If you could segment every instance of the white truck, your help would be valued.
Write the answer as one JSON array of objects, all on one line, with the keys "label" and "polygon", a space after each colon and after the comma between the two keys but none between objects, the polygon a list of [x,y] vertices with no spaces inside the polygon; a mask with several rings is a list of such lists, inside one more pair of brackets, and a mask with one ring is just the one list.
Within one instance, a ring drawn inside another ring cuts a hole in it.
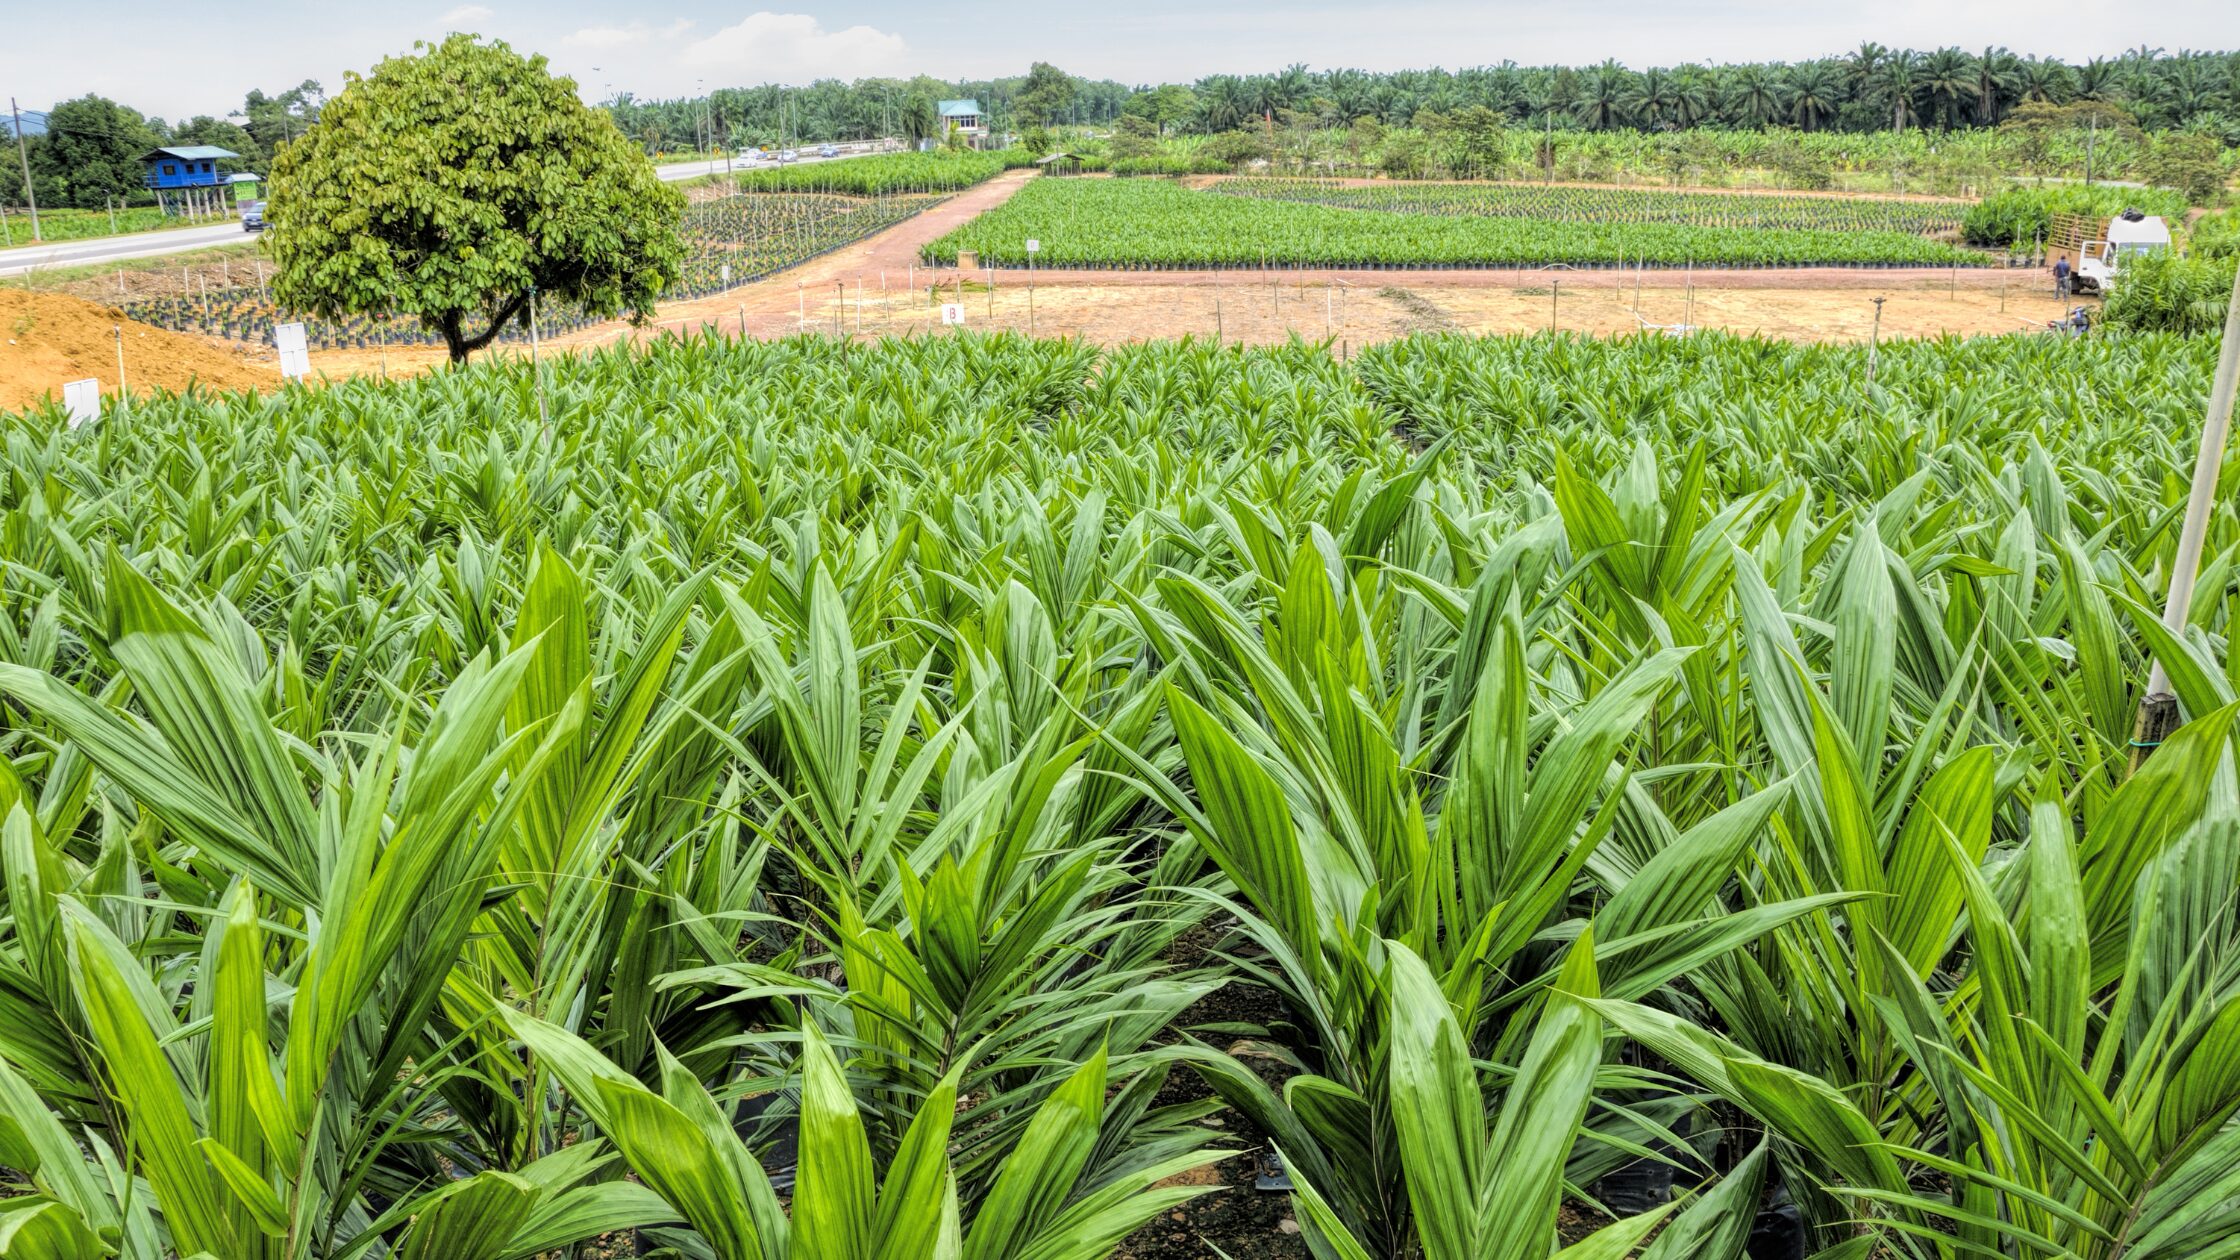
[{"label": "white truck", "polygon": [[2079,252],[2074,282],[2078,292],[2105,294],[2115,281],[2126,258],[2139,254],[2167,251],[2173,245],[2170,229],[2163,217],[2146,215],[2132,209],[2110,219],[2098,238],[2086,241]]}]

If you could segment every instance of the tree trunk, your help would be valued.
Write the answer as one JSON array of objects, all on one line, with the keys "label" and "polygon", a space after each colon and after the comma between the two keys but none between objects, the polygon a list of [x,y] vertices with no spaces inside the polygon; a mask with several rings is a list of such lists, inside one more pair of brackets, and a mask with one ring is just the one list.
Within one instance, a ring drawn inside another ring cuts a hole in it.
[{"label": "tree trunk", "polygon": [[464,364],[472,352],[486,348],[527,303],[527,293],[520,293],[509,299],[485,330],[471,337],[466,335],[463,327],[464,311],[445,311],[439,321],[439,328],[445,340],[451,364]]}]

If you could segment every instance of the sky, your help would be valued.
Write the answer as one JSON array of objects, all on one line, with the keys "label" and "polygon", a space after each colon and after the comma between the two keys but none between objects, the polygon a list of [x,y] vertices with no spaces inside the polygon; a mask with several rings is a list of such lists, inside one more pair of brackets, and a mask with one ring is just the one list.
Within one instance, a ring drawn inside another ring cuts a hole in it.
[{"label": "sky", "polygon": [[170,120],[237,109],[247,88],[277,91],[309,78],[339,92],[345,74],[453,30],[475,31],[545,55],[593,101],[623,90],[644,97],[690,96],[714,87],[922,73],[950,80],[1022,73],[1031,60],[1049,60],[1078,75],[1132,82],[1189,81],[1208,73],[1272,71],[1294,62],[1375,70],[1515,62],[1589,64],[1610,56],[1636,67],[1692,61],[1792,60],[1838,53],[1866,40],[1911,47],[1999,45],[2076,61],[2133,47],[2240,49],[2240,0],[1890,0],[1878,5],[1802,0],[1670,0],[1398,0],[1394,3],[1246,3],[1241,0],[1132,0],[1087,4],[1026,0],[859,0],[849,3],[755,0],[376,0],[249,3],[244,0],[105,0],[97,27],[69,5],[10,0],[0,24],[0,91],[35,109],[93,91]]}]

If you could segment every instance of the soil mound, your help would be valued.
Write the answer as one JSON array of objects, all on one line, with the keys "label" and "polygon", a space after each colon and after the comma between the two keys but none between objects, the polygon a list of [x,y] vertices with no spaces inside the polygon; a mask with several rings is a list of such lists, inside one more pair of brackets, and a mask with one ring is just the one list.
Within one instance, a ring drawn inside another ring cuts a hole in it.
[{"label": "soil mound", "polygon": [[99,380],[104,394],[114,394],[118,384],[117,330],[122,329],[125,384],[134,393],[154,388],[182,390],[192,383],[213,391],[276,386],[280,379],[270,367],[261,367],[210,341],[133,321],[103,305],[63,294],[0,288],[0,410],[24,410],[50,394],[59,400],[64,382],[92,377]]}]

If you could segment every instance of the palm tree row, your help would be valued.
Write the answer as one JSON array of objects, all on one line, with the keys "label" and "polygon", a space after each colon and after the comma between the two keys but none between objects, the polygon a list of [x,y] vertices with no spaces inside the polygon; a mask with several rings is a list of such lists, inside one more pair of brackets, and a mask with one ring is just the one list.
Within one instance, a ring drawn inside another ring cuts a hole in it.
[{"label": "palm tree row", "polygon": [[1867,42],[1846,55],[1791,63],[1698,64],[1632,69],[1612,59],[1589,67],[1522,67],[1513,62],[1452,72],[1441,70],[1377,73],[1346,69],[1314,73],[1297,64],[1271,75],[1212,75],[1196,83],[1198,128],[1216,131],[1283,110],[1312,111],[1346,124],[1365,117],[1399,125],[1420,111],[1485,106],[1519,121],[1571,123],[1593,129],[1792,125],[1809,130],[1864,130],[1995,125],[2022,104],[2102,101],[2123,105],[2149,126],[2217,125],[2240,112],[2240,54],[2142,49],[2079,63],[2016,54],[2007,48],[1908,50]]},{"label": "palm tree row", "polygon": [[[2016,54],[2008,48],[1909,50],[1868,42],[1844,54],[1801,61],[1630,68],[1612,60],[1588,66],[1522,66],[1511,60],[1463,68],[1377,72],[1348,68],[1314,70],[1297,63],[1267,74],[1210,74],[1187,86],[1154,87],[1080,78],[1072,101],[1053,120],[1097,126],[1127,111],[1144,113],[1186,131],[1220,132],[1288,111],[1313,114],[1344,125],[1366,118],[1401,126],[1425,109],[1442,113],[1482,105],[1518,121],[1604,129],[1790,125],[1813,131],[1996,125],[2022,104],[2103,101],[2122,105],[2150,128],[2203,125],[2240,137],[2240,53],[2139,47],[2078,62]],[[914,78],[828,79],[797,88],[768,83],[658,101],[619,95],[608,104],[628,134],[705,135],[821,140],[920,134],[938,98],[973,98],[1000,130],[1013,122],[1012,102],[1025,77],[947,81],[920,74]]]}]

